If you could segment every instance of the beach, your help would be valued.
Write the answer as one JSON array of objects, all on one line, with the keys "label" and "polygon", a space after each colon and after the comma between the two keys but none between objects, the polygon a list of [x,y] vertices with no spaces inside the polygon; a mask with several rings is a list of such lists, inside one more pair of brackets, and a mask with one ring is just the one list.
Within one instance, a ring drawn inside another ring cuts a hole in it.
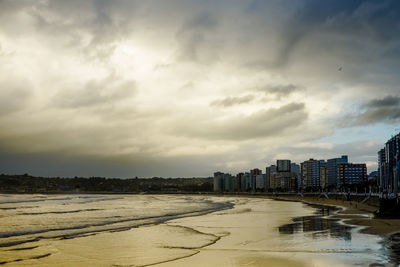
[{"label": "beach", "polygon": [[375,217],[373,213],[377,210],[377,206],[359,202],[354,200],[352,201],[347,201],[340,199],[330,198],[328,199],[322,196],[301,196],[299,195],[283,196],[273,197],[273,199],[280,200],[299,201],[305,203],[332,206],[336,206],[342,208],[339,212],[331,217],[343,219],[346,223],[365,227],[360,231],[369,234],[373,234],[387,236],[400,232],[400,219],[380,218]]},{"label": "beach", "polygon": [[[77,196],[63,197],[31,196],[33,201],[44,200],[40,202],[18,202],[14,200],[1,204],[3,218],[0,218],[1,223],[10,223],[4,210],[15,218],[31,220],[24,228],[31,227],[32,233],[16,235],[14,231],[2,232],[0,252],[0,260],[7,266],[182,266],[339,266],[381,264],[388,266],[397,266],[393,248],[384,245],[385,237],[362,233],[361,228],[344,224],[337,209],[323,209],[297,201],[279,201],[262,197],[228,196],[195,196],[181,195],[171,196],[165,195],[127,196],[114,195],[98,196]],[[91,226],[86,228],[80,223],[68,230],[55,229],[58,224],[69,219],[68,226],[79,220]],[[60,219],[52,231],[34,230],[41,223],[54,221]],[[7,227],[20,225],[26,222],[16,220]],[[71,213],[71,207],[80,208],[81,212]],[[134,212],[136,215],[127,220]]]}]

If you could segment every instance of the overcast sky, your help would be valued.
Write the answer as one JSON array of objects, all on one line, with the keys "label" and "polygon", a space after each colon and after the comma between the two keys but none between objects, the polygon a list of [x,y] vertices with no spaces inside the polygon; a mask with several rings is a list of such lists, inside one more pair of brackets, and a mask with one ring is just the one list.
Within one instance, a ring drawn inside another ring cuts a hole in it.
[{"label": "overcast sky", "polygon": [[299,163],[310,158],[325,159],[347,154],[351,162],[367,164],[369,172],[377,168],[377,152],[392,135],[400,131],[400,1],[297,0],[261,1],[240,0],[214,1],[150,1],[62,0],[46,1],[0,0],[0,173],[27,173],[46,176],[169,177],[211,176],[217,170],[234,173],[255,168],[264,168],[282,157]]}]

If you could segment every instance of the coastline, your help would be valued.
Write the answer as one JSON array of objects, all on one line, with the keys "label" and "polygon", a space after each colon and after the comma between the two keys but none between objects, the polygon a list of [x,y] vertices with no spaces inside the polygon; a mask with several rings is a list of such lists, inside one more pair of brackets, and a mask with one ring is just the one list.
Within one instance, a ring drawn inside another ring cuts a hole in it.
[{"label": "coastline", "polygon": [[400,219],[378,218],[374,217],[374,211],[376,211],[377,207],[363,203],[332,199],[314,197],[288,196],[281,197],[270,197],[278,201],[292,201],[301,202],[308,205],[315,205],[324,207],[334,207],[338,209],[328,217],[330,218],[343,220],[341,221],[346,224],[360,227],[358,231],[363,234],[366,234],[378,236],[384,239],[384,245],[388,251],[391,251],[391,258],[399,264],[400,260]]},{"label": "coastline", "polygon": [[[185,216],[122,231],[110,231],[64,239],[43,239],[27,246],[18,246],[18,250],[4,249],[4,256],[19,256],[14,259],[24,259],[26,264],[50,266],[60,265],[65,266],[86,266],[90,265],[109,266],[125,266],[134,264],[136,266],[204,266],[204,262],[208,262],[210,266],[308,266],[346,266],[356,263],[377,263],[380,254],[379,243],[382,239],[377,236],[364,236],[346,226],[338,226],[337,222],[315,215],[316,206],[341,206],[328,203],[307,203],[304,199],[282,198],[273,198],[263,195],[237,195],[233,196],[219,195],[234,205],[229,208],[194,216]],[[300,223],[305,234],[296,234],[296,226]],[[9,261],[10,266],[18,266],[21,261]],[[305,218],[307,221],[292,220],[298,218]],[[318,230],[317,236],[313,237],[314,230]],[[317,238],[326,235],[334,238]],[[312,217],[316,217],[316,221],[308,221]],[[329,215],[336,216],[336,210]],[[354,257],[354,253],[363,257]],[[288,200],[292,203],[282,203]]]},{"label": "coastline", "polygon": [[338,207],[340,210],[330,216],[334,218],[342,219],[345,223],[360,226],[362,226],[361,233],[379,235],[386,237],[400,233],[400,219],[375,218],[373,212],[378,208],[367,204],[359,203],[355,201],[347,201],[314,197],[307,196],[303,197],[299,196],[280,196],[276,197],[267,197],[275,200],[292,201],[298,201],[307,204]]},{"label": "coastline", "polygon": [[[370,259],[364,259],[375,253],[367,244],[372,240],[383,240],[379,235],[369,237],[364,235],[363,239],[359,239],[363,234],[352,225],[335,227],[331,229],[336,223],[334,219],[330,224],[330,218],[338,219],[338,212],[343,211],[343,206],[324,203],[313,203],[291,198],[274,198],[262,195],[235,196],[240,198],[249,199],[249,205],[239,205],[226,212],[218,212],[202,217],[201,221],[194,220],[190,217],[169,222],[168,225],[177,225],[191,228],[204,233],[211,234],[223,237],[213,244],[200,249],[201,253],[197,253],[190,257],[164,264],[159,266],[200,266],[207,261],[211,262],[211,266],[336,266],[346,266],[356,264],[382,264]],[[362,261],[351,259],[350,254],[351,249],[344,249],[340,246],[335,245],[333,239],[344,244],[352,239],[352,234],[357,245],[353,248],[356,253],[365,253]],[[326,219],[324,215],[314,214],[315,210],[324,206],[329,206],[335,210]],[[276,221],[270,222],[270,219],[275,220],[275,216],[265,217],[271,209],[285,215]],[[299,230],[305,234],[296,235],[296,225],[301,224]],[[312,236],[314,231],[319,231],[316,242]],[[334,237],[326,239],[318,239],[318,235]],[[282,206],[282,201],[293,202]],[[387,266],[392,266],[390,262],[386,262]],[[233,197],[225,195],[219,195],[223,197]],[[297,213],[301,208],[303,212]]]}]

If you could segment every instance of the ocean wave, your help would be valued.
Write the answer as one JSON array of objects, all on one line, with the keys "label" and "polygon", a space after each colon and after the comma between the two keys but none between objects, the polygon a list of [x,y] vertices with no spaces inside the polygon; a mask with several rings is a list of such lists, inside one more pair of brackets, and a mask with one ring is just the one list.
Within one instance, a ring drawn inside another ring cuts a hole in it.
[{"label": "ocean wave", "polygon": [[[150,207],[142,205],[144,198],[132,198],[121,201],[114,202],[124,198],[114,198],[105,206],[101,205],[102,208],[93,207],[89,207],[85,209],[69,210],[53,210],[57,207],[51,206],[51,210],[45,210],[49,206],[41,206],[39,212],[27,212],[17,213],[14,215],[24,215],[24,218],[18,226],[23,230],[5,231],[0,231],[0,247],[11,247],[25,243],[37,241],[41,239],[58,238],[62,239],[73,238],[84,235],[95,234],[106,231],[120,231],[151,224],[159,224],[171,220],[184,217],[197,216],[216,211],[232,208],[234,204],[227,202],[215,202],[207,200],[201,200],[190,198],[185,198],[183,206],[179,198],[171,199],[170,203],[164,199],[154,200]],[[58,215],[62,216],[63,214],[74,215],[71,217],[58,217],[57,221],[53,216],[46,215]],[[0,228],[1,229],[13,229],[9,226],[0,227]],[[94,211],[94,213],[86,213],[83,217],[80,212],[89,212]],[[95,200],[107,200],[103,197],[100,197]],[[3,223],[7,223],[7,218],[3,218]],[[72,204],[80,204],[78,201]]]}]

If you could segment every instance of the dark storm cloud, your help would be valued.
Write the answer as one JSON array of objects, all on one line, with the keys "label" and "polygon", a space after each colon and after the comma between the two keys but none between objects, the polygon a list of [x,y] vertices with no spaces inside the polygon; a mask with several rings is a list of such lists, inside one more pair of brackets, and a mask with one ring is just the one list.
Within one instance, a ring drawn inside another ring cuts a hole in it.
[{"label": "dark storm cloud", "polygon": [[304,103],[292,103],[276,108],[272,108],[256,112],[249,115],[234,116],[224,120],[200,121],[195,124],[190,123],[189,125],[182,124],[178,126],[174,133],[199,138],[222,140],[248,140],[258,138],[270,137],[278,134],[283,135],[287,129],[295,130],[295,129],[307,120],[308,115]]},{"label": "dark storm cloud", "polygon": [[382,122],[393,124],[400,122],[400,97],[396,96],[388,96],[381,99],[376,99],[372,100],[365,104],[365,110],[355,118],[354,125],[364,125],[377,123]]},{"label": "dark storm cloud", "polygon": [[375,108],[396,107],[400,107],[400,97],[396,96],[386,96],[385,98],[381,99],[375,99],[370,101],[366,104],[364,105],[368,108]]},{"label": "dark storm cloud", "polygon": [[339,126],[344,127],[348,127],[373,124],[380,123],[395,124],[400,122],[400,96],[395,96],[390,95],[383,98],[373,99],[363,104],[359,107],[359,111],[355,114],[349,114],[339,121]]},{"label": "dark storm cloud", "polygon": [[[373,54],[365,54],[363,50],[354,49],[359,43],[373,40],[388,48],[392,45],[388,41],[399,40],[400,2],[394,0],[378,2],[374,1],[339,1],[333,0],[323,1],[313,0],[311,1],[304,1],[301,8],[297,9],[292,18],[288,20],[282,35],[283,39],[283,44],[279,55],[276,62],[277,66],[283,66],[290,63],[290,59],[298,45],[302,40],[321,30],[328,34],[338,34],[341,38],[346,37],[350,38],[346,42],[342,44],[342,49],[354,52],[352,59],[360,59],[361,55],[366,60],[374,56]],[[320,51],[336,47],[328,46],[319,48]],[[379,52],[383,55],[387,53],[384,48]],[[400,56],[397,52],[396,57]]]},{"label": "dark storm cloud", "polygon": [[233,97],[229,96],[225,98],[221,99],[218,99],[210,103],[211,106],[217,106],[228,107],[236,105],[244,104],[249,103],[254,100],[255,96],[251,95],[244,95],[246,96],[237,97]]}]

